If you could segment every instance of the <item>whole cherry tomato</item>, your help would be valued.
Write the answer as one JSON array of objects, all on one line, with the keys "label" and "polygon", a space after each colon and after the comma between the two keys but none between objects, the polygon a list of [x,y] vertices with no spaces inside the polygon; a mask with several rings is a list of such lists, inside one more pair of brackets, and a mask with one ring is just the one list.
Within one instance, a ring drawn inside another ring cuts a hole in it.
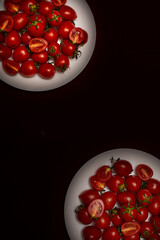
[{"label": "whole cherry tomato", "polygon": [[3,67],[6,73],[8,73],[10,75],[16,75],[19,71],[20,67],[18,63],[17,63],[12,60],[6,60],[2,62]]},{"label": "whole cherry tomato", "polygon": [[102,191],[106,186],[106,182],[104,181],[100,181],[98,180],[96,175],[92,176],[91,176],[89,180],[90,184],[92,188],[98,191]]},{"label": "whole cherry tomato", "polygon": [[69,35],[70,31],[76,26],[70,21],[64,21],[60,26],[58,30],[59,37],[61,37],[63,39],[69,39]]},{"label": "whole cherry tomato", "polygon": [[125,181],[125,185],[128,191],[132,192],[136,192],[140,189],[141,185],[141,181],[142,182],[140,178],[134,175],[129,175],[131,176],[126,177]]},{"label": "whole cherry tomato", "polygon": [[26,45],[29,45],[29,43],[32,38],[29,34],[28,32],[24,32],[23,34],[22,32],[21,39],[22,43]]},{"label": "whole cherry tomato", "polygon": [[21,3],[20,8],[21,6],[21,11],[28,14],[29,15],[34,15],[36,11],[37,7],[37,5],[36,0],[23,0]]},{"label": "whole cherry tomato", "polygon": [[20,70],[21,75],[25,77],[33,77],[37,72],[38,71],[35,65],[34,61],[30,60],[28,60],[23,63],[22,64]]},{"label": "whole cherry tomato", "polygon": [[118,159],[113,165],[113,167],[116,173],[121,176],[127,177],[133,170],[131,163],[129,161],[125,160]]},{"label": "whole cherry tomato", "polygon": [[31,18],[29,18],[31,22],[35,22],[36,21],[42,23],[44,26],[45,28],[46,26],[47,21],[44,15],[40,14],[35,14],[31,16],[29,17]]},{"label": "whole cherry tomato", "polygon": [[144,206],[138,206],[137,209],[137,215],[135,219],[136,221],[140,222],[144,222],[148,217],[148,209]]},{"label": "whole cherry tomato", "polygon": [[136,169],[137,174],[140,179],[144,181],[148,181],[153,175],[153,170],[147,165],[143,164],[139,164]]},{"label": "whole cherry tomato", "polygon": [[48,60],[48,55],[47,51],[44,51],[40,53],[33,53],[31,57],[32,58],[34,62],[42,64],[42,63],[46,63]]},{"label": "whole cherry tomato", "polygon": [[50,29],[45,30],[44,35],[43,34],[44,39],[48,41],[48,43],[53,42],[57,42],[58,40],[58,34],[57,30],[53,28],[48,28]]},{"label": "whole cherry tomato", "polygon": [[68,57],[62,54],[60,55],[59,56],[56,60],[55,63],[55,65],[58,71],[62,72],[66,71],[69,67],[70,63]]},{"label": "whole cherry tomato", "polygon": [[114,192],[108,191],[106,192],[101,195],[101,198],[104,203],[105,210],[110,210],[115,206],[117,198],[116,199],[116,194]]},{"label": "whole cherry tomato", "polygon": [[110,225],[110,218],[107,212],[104,211],[101,217],[97,219],[95,219],[93,220],[96,227],[100,229],[105,229],[109,227]]},{"label": "whole cherry tomato", "polygon": [[160,195],[154,195],[151,203],[149,204],[148,209],[151,214],[156,215],[160,215]]},{"label": "whole cherry tomato", "polygon": [[120,205],[122,205],[130,203],[131,205],[135,205],[136,201],[136,197],[135,197],[134,193],[127,191],[123,191],[125,192],[118,193],[117,196],[117,201],[118,201]]},{"label": "whole cherry tomato", "polygon": [[12,50],[10,48],[3,44],[0,44],[0,60],[3,61],[7,59],[11,56],[12,52]]},{"label": "whole cherry tomato", "polygon": [[17,13],[16,16],[15,14],[13,18],[14,22],[14,28],[17,32],[18,31],[26,27],[28,23],[28,15],[25,13],[19,12],[21,13]]},{"label": "whole cherry tomato", "polygon": [[60,45],[56,42],[50,42],[48,46],[48,54],[52,56],[53,57],[57,58],[59,55],[61,50]]},{"label": "whole cherry tomato", "polygon": [[88,212],[87,206],[86,208],[84,205],[81,205],[77,207],[75,211],[76,213],[77,219],[82,223],[86,225],[90,224],[91,222],[92,224],[92,220]]},{"label": "whole cherry tomato", "polygon": [[120,209],[116,207],[115,208],[110,210],[109,212],[110,216],[110,219],[114,226],[118,226],[117,227],[122,225],[123,221],[124,221],[121,217],[119,211],[120,213]]},{"label": "whole cherry tomato", "polygon": [[159,233],[160,233],[160,216],[154,215],[153,215],[149,218],[149,222],[152,224],[154,231],[154,232]]},{"label": "whole cherry tomato", "polygon": [[147,188],[150,192],[152,194],[160,194],[160,181],[156,179],[152,178],[148,180],[147,183]]},{"label": "whole cherry tomato", "polygon": [[137,196],[136,194],[137,200],[142,204],[140,205],[146,206],[150,205],[153,199],[153,197],[151,193],[150,194],[149,190],[145,189],[140,189],[139,191],[138,189]]},{"label": "whole cherry tomato", "polygon": [[136,218],[137,214],[137,210],[135,206],[130,204],[130,203],[128,204],[124,204],[120,209],[120,217],[126,221],[128,222],[132,221]]},{"label": "whole cherry tomato", "polygon": [[106,183],[109,189],[114,192],[118,193],[124,190],[125,189],[124,180],[121,176],[117,175],[113,175]]},{"label": "whole cherry tomato", "polygon": [[108,227],[108,228],[104,230],[102,237],[102,240],[120,240],[121,239],[121,235],[120,234],[115,226],[112,226]]},{"label": "whole cherry tomato", "polygon": [[27,46],[20,45],[22,46],[19,46],[16,48],[15,49],[12,56],[14,61],[17,62],[23,62],[29,59],[30,55],[26,47]]},{"label": "whole cherry tomato", "polygon": [[61,47],[62,53],[69,57],[73,58],[77,58],[78,53],[78,49],[77,45],[74,44],[70,41],[66,39],[67,40],[63,40],[61,43]]},{"label": "whole cherry tomato", "polygon": [[148,238],[145,239],[152,240],[160,240],[160,235],[156,233],[154,233]]},{"label": "whole cherry tomato", "polygon": [[41,65],[38,72],[39,72],[39,76],[45,79],[49,79],[53,77],[55,75],[55,71],[56,71],[54,66],[50,63],[43,63],[45,64],[41,64]]},{"label": "whole cherry tomato", "polygon": [[79,196],[79,198],[84,205],[88,205],[92,200],[100,198],[100,197],[99,193],[95,190],[91,189],[88,189],[82,192],[81,193]]},{"label": "whole cherry tomato", "polygon": [[54,10],[51,10],[53,11],[47,14],[47,19],[50,26],[55,27],[60,26],[63,20],[62,17],[58,11]]},{"label": "whole cherry tomato", "polygon": [[28,33],[33,37],[42,37],[44,33],[45,27],[45,25],[40,21],[42,20],[38,20],[38,16],[35,18],[37,19],[32,21],[32,19],[28,24]]},{"label": "whole cherry tomato", "polygon": [[7,46],[11,48],[15,48],[19,46],[21,43],[21,39],[17,31],[13,30],[10,32],[9,32],[5,38],[5,42]]},{"label": "whole cherry tomato", "polygon": [[52,12],[53,6],[54,5],[50,2],[46,1],[43,1],[39,3],[39,12],[45,16],[47,16],[48,13]]},{"label": "whole cherry tomato", "polygon": [[93,226],[89,226],[85,227],[82,231],[82,235],[84,240],[99,240],[101,238],[102,234],[101,230]]},{"label": "whole cherry tomato", "polygon": [[140,233],[142,237],[148,238],[152,236],[151,235],[153,234],[153,227],[151,223],[149,222],[142,222],[141,225]]},{"label": "whole cherry tomato", "polygon": [[63,5],[60,9],[60,11],[59,11],[62,17],[65,21],[68,20],[72,20],[72,21],[76,19],[77,18],[77,14],[74,9],[67,5]]}]

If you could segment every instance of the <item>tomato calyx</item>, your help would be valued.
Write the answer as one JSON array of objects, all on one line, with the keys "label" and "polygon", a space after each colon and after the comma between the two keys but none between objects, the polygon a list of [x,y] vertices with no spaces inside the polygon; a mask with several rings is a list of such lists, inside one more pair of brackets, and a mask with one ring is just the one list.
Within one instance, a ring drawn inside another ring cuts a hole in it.
[{"label": "tomato calyx", "polygon": [[147,197],[147,196],[144,192],[144,195],[143,195],[145,199],[144,200],[140,200],[138,197],[138,201],[141,203],[143,203],[147,202],[148,204],[152,204],[151,203],[149,200],[154,197],[152,196]]},{"label": "tomato calyx", "polygon": [[53,11],[54,11],[52,8],[52,16],[51,20],[48,16],[47,19],[48,21],[52,21],[55,20],[53,21],[58,22],[58,18],[62,16],[60,15],[55,15]]},{"label": "tomato calyx", "polygon": [[30,4],[29,7],[31,12],[35,12],[36,14],[35,10],[39,8],[38,7],[36,3],[34,5]]},{"label": "tomato calyx", "polygon": [[82,205],[77,206],[75,210],[75,213],[77,213],[82,209],[85,207],[85,206],[81,204]]},{"label": "tomato calyx", "polygon": [[109,213],[110,217],[112,217],[118,213],[119,212],[119,208],[115,207],[115,208],[110,210]]},{"label": "tomato calyx", "polygon": [[66,66],[66,64],[62,65],[64,66],[58,66],[60,67],[55,66],[56,69],[63,73],[70,67]]},{"label": "tomato calyx", "polygon": [[27,25],[30,26],[28,27],[35,26],[38,31],[38,29],[37,24],[43,21],[42,20],[42,19],[37,21],[38,17],[38,15],[37,15],[35,20],[32,20],[30,19],[31,24]]},{"label": "tomato calyx", "polygon": [[136,208],[134,205],[134,207],[130,207],[130,205],[131,201],[129,202],[127,207],[123,205],[122,207],[126,210],[121,214],[123,215],[127,213],[129,214],[132,219],[134,219],[132,213],[130,212]]},{"label": "tomato calyx", "polygon": [[125,192],[126,189],[125,182],[123,184],[118,186],[119,190],[119,192]]},{"label": "tomato calyx", "polygon": [[146,189],[148,184],[148,182],[147,181],[143,181],[143,179],[141,185],[140,189]]}]

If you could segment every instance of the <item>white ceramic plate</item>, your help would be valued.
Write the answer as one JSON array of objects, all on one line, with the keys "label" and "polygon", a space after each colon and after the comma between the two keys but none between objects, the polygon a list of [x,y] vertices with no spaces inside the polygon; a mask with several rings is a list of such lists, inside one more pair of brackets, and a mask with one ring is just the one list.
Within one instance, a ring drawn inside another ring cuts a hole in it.
[{"label": "white ceramic plate", "polygon": [[[89,184],[89,177],[95,174],[98,168],[102,166],[103,165],[110,165],[111,167],[111,160],[110,162],[111,157],[124,159],[130,161],[134,169],[138,164],[142,163],[148,165],[153,169],[154,173],[153,177],[160,180],[160,176],[159,172],[160,166],[160,160],[153,156],[147,153],[138,150],[130,149],[114,149],[116,150],[111,150],[103,153],[93,158],[83,165],[80,169],[76,174],[70,184],[67,192],[64,207],[64,215],[66,227],[71,240],[82,240],[82,234],[81,236],[82,229],[86,226],[82,224],[76,219],[75,213],[75,209],[79,204],[80,206],[80,202],[78,197],[81,192],[87,189],[91,188]],[[135,171],[133,171],[132,174],[135,174]]]},{"label": "white ceramic plate", "polygon": [[[70,69],[63,73],[56,72],[53,78],[53,79],[46,80],[41,78],[37,75],[31,78],[26,78],[21,76],[19,73],[15,76],[10,76],[4,72],[3,67],[2,69],[2,64],[0,61],[0,79],[4,81],[6,83],[16,88],[29,91],[45,91],[57,88],[66,84],[72,80],[81,73],[81,71],[85,68],[89,61],[93,53],[95,45],[96,39],[96,27],[93,15],[88,5],[85,0],[67,0],[67,5],[71,6],[76,11],[78,16],[75,22],[76,27],[80,27],[86,30],[87,31],[89,36],[88,41],[84,46],[80,48],[80,49],[82,53],[81,57],[76,60],[71,58],[70,63]],[[0,2],[0,10],[4,10],[4,0],[3,0],[1,1]]]}]

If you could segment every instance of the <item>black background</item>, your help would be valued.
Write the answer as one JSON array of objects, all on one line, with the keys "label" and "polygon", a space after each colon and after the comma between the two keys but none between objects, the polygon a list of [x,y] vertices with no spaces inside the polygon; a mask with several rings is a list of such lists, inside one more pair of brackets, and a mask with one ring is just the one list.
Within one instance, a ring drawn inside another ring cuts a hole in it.
[{"label": "black background", "polygon": [[88,65],[78,77],[63,87],[51,91],[35,93],[19,90],[0,82],[0,140],[1,144],[0,155],[0,191],[2,201],[0,214],[1,222],[1,228],[5,233],[7,239],[9,235],[18,239],[69,239],[65,227],[63,214],[65,195],[69,184],[75,174],[83,164],[94,156],[104,151],[117,148],[135,148],[152,154],[160,159],[159,144],[160,123],[159,114],[159,95],[160,47],[158,6],[145,3],[105,3],[106,1],[99,1],[87,0],[95,18],[97,31],[97,39],[94,53]]}]

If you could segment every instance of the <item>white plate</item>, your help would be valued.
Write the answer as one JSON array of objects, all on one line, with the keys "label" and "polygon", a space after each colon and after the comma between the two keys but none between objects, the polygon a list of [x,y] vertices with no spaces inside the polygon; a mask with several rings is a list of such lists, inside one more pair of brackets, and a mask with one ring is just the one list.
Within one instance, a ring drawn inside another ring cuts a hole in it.
[{"label": "white plate", "polygon": [[[96,39],[96,27],[93,15],[88,5],[85,0],[68,0],[67,5],[71,6],[76,11],[78,16],[75,22],[76,27],[80,27],[86,30],[87,31],[89,36],[88,41],[84,46],[80,48],[80,49],[82,53],[81,57],[76,60],[71,58],[70,63],[70,67],[66,72],[62,73],[60,73],[56,72],[53,78],[54,79],[46,80],[41,78],[37,75],[31,78],[26,78],[21,76],[19,73],[15,76],[10,76],[4,72],[3,67],[2,69],[2,64],[0,61],[0,79],[4,81],[6,83],[16,88],[29,91],[45,91],[57,88],[66,84],[72,80],[81,73],[81,71],[85,68],[89,61],[93,53],[95,45]],[[0,2],[0,10],[4,10],[4,0],[3,0],[1,1]]]},{"label": "white plate", "polygon": [[[79,204],[80,206],[80,202],[78,197],[81,192],[89,188],[91,188],[88,181],[90,176],[94,175],[97,170],[97,169],[103,165],[110,165],[111,167],[111,160],[110,162],[111,157],[124,159],[130,161],[134,169],[138,164],[142,163],[148,165],[153,169],[154,173],[153,177],[160,180],[160,176],[159,172],[160,166],[160,160],[155,157],[147,153],[138,150],[130,149],[114,149],[116,150],[111,150],[103,153],[93,158],[83,165],[80,169],[76,174],[70,184],[67,192],[64,207],[64,215],[66,227],[71,240],[82,240],[81,232],[85,225],[81,224],[76,218],[75,213],[75,209]],[[135,171],[133,171],[132,174],[135,174]]]}]

